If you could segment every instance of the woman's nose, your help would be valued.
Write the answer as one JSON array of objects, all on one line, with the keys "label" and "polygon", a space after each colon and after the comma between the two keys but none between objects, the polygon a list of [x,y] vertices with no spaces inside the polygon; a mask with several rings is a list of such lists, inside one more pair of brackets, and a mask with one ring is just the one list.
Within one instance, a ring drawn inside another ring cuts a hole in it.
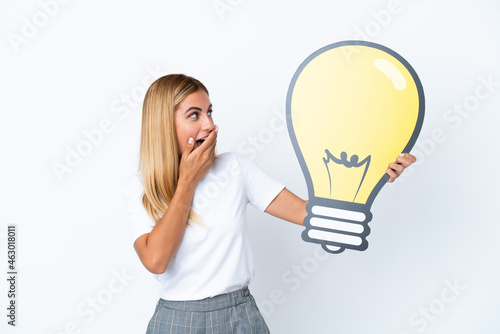
[{"label": "woman's nose", "polygon": [[203,125],[202,127],[204,131],[205,130],[209,131],[213,130],[214,126],[214,124],[213,120],[210,116],[206,115],[204,116]]}]

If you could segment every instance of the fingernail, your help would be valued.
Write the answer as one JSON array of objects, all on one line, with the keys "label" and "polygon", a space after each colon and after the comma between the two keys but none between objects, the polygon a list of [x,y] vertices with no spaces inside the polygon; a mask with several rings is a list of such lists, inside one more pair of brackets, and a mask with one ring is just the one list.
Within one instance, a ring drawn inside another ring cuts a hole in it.
[{"label": "fingernail", "polygon": [[219,127],[217,124],[215,127],[215,131],[218,132],[219,128]]},{"label": "fingernail", "polygon": [[194,140],[191,136],[188,141],[188,144],[192,144],[194,141]]},{"label": "fingernail", "polygon": [[404,153],[402,153],[398,156],[404,157]]}]

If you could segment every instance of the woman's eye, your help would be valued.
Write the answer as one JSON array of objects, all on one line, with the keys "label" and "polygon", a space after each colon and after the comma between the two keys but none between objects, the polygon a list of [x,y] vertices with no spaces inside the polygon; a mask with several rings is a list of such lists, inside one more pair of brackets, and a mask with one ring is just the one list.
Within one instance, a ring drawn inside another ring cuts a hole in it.
[{"label": "woman's eye", "polygon": [[189,118],[196,119],[198,118],[198,112],[197,114],[196,112],[191,114],[190,113]]},{"label": "woman's eye", "polygon": [[207,115],[211,117],[213,112],[214,111],[210,110],[207,112]]}]

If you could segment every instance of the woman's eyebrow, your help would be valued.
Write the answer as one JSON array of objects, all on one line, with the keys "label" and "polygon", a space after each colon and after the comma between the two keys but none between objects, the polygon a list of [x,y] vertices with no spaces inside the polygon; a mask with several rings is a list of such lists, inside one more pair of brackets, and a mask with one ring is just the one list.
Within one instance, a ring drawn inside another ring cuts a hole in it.
[{"label": "woman's eyebrow", "polygon": [[201,113],[202,109],[198,107],[191,107],[187,109],[184,113],[185,114],[192,110],[200,111]]},{"label": "woman's eyebrow", "polygon": [[[185,114],[192,110],[195,110],[201,112],[202,110],[202,109],[198,107],[194,107],[194,106],[189,108],[183,113]],[[208,110],[210,110],[212,108],[212,104],[211,103],[207,109]]]}]

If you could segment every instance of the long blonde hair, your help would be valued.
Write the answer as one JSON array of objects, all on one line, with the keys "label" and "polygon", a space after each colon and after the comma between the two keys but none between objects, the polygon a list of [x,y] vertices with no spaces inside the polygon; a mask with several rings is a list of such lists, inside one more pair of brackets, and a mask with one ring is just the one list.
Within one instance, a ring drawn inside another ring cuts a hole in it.
[{"label": "long blonde hair", "polygon": [[[162,77],[153,82],[147,91],[144,100],[143,106],[141,136],[139,160],[139,170],[142,175],[144,190],[142,201],[143,205],[148,213],[157,224],[161,219],[174,195],[179,177],[179,168],[180,158],[177,137],[174,120],[174,114],[180,103],[189,95],[199,90],[208,91],[204,85],[196,79],[182,74],[171,74]],[[188,219],[199,222],[199,219],[191,208]]]}]

